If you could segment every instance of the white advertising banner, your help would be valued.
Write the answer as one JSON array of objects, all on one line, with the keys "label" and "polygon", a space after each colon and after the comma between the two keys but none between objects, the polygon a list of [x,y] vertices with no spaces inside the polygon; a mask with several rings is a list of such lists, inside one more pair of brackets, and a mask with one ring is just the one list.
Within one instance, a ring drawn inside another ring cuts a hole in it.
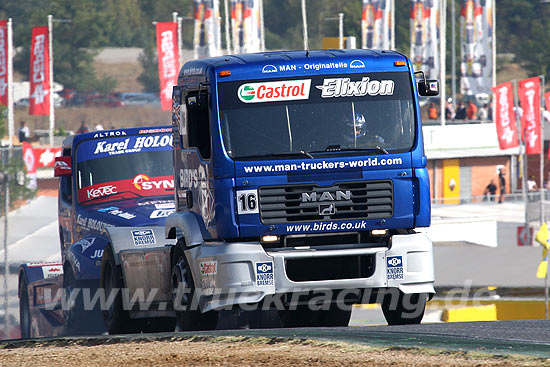
[{"label": "white advertising banner", "polygon": [[219,10],[219,0],[194,0],[194,42],[195,58],[218,56],[222,54],[221,45],[221,32]]},{"label": "white advertising banner", "polygon": [[234,49],[233,48],[234,53],[252,53],[261,51],[261,43],[260,0],[231,0],[231,15],[232,33]]},{"label": "white advertising banner", "polygon": [[492,67],[493,63],[492,56],[493,33],[492,14],[494,10],[493,4],[493,0],[462,0],[460,17],[462,54],[461,57],[461,83],[460,81],[461,93],[468,95],[476,95],[482,93],[490,94],[493,85],[492,78]]},{"label": "white advertising banner", "polygon": [[424,71],[427,79],[439,79],[440,73],[440,0],[412,0],[410,8],[411,49],[411,59],[415,71]]},{"label": "white advertising banner", "polygon": [[362,49],[391,49],[391,43],[392,29],[393,25],[391,21],[391,12],[392,0],[363,0],[361,27],[362,33]]}]

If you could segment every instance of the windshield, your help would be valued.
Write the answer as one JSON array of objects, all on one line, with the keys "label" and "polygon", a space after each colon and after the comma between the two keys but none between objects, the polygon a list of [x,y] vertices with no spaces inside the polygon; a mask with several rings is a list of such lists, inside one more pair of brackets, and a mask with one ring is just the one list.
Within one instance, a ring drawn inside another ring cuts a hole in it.
[{"label": "windshield", "polygon": [[[95,203],[125,199],[129,198],[172,195],[173,191],[173,175],[171,139],[170,135],[151,135],[144,137],[138,136],[92,140],[85,141],[78,146],[77,155],[77,169],[76,183],[79,203],[87,205]],[[139,140],[145,138],[149,140]]]},{"label": "windshield", "polygon": [[410,76],[404,73],[355,74],[279,80],[220,83],[221,127],[226,152],[233,158],[240,158],[269,155],[346,150],[372,150],[376,152],[401,152],[411,150],[415,137],[414,112]]}]

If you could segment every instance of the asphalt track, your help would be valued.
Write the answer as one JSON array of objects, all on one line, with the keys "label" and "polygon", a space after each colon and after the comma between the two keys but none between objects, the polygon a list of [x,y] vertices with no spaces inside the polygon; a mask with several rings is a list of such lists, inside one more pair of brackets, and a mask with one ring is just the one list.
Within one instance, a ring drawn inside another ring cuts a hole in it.
[{"label": "asphalt track", "polygon": [[0,349],[30,346],[67,345],[93,345],[119,343],[128,341],[171,340],[182,340],[196,338],[208,339],[223,336],[260,337],[274,338],[279,340],[300,339],[326,340],[387,347],[424,348],[454,351],[479,352],[494,355],[519,354],[546,358],[550,358],[550,320],[533,320],[527,321],[452,323],[429,324],[400,326],[381,326],[325,328],[226,330],[220,330],[204,332],[186,332],[83,337],[50,338],[21,340],[7,340],[0,343]]}]

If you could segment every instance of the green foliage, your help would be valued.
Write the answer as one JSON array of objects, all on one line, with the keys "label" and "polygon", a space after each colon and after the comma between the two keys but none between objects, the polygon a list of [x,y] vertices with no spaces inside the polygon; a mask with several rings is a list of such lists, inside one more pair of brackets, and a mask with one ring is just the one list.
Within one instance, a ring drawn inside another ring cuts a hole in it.
[{"label": "green foliage", "polygon": [[68,134],[66,130],[65,130],[63,126],[59,126],[54,132],[54,135],[57,136],[67,136]]},{"label": "green foliage", "polygon": [[[25,174],[25,166],[22,157],[21,150],[14,150],[11,158],[7,159],[7,151],[3,151],[3,157],[0,167],[1,172],[8,175],[9,197],[9,204],[11,208],[16,200],[28,200],[34,198],[36,194],[36,190],[28,189],[26,179],[23,185],[18,185],[17,178],[23,178]],[[1,212],[4,213],[4,188],[0,181],[0,206],[2,207]]]},{"label": "green foliage", "polygon": [[8,110],[6,106],[0,105],[0,137],[2,137],[6,135],[6,131],[7,131],[6,127],[7,123],[7,116]]},{"label": "green foliage", "polygon": [[138,77],[138,81],[143,85],[146,92],[154,92],[158,93],[160,90],[160,85],[158,75],[158,63],[156,54],[151,46],[143,49],[143,53],[139,57],[139,61],[142,66],[144,70]]}]

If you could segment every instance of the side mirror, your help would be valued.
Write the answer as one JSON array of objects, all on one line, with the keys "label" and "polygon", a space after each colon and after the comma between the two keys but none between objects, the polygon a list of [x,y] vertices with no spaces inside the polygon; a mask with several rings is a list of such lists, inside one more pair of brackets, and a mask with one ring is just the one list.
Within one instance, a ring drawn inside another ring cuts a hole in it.
[{"label": "side mirror", "polygon": [[69,156],[63,156],[59,157],[56,157],[55,160],[54,173],[54,177],[64,176],[73,174],[72,173],[72,166],[71,157]]},{"label": "side mirror", "polygon": [[418,92],[420,96],[438,96],[440,90],[439,86],[439,82],[436,80],[419,80],[418,83]]}]

